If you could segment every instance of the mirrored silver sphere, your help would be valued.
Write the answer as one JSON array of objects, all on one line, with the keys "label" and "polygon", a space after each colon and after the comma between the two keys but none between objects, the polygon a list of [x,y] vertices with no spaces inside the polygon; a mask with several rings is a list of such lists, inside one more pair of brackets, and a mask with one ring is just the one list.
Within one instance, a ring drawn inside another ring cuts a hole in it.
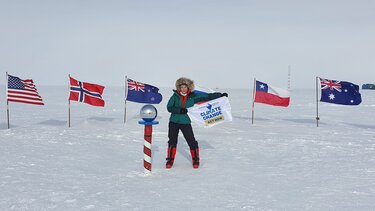
[{"label": "mirrored silver sphere", "polygon": [[152,105],[146,105],[142,107],[140,111],[140,116],[144,121],[148,122],[152,122],[157,116],[157,109]]}]

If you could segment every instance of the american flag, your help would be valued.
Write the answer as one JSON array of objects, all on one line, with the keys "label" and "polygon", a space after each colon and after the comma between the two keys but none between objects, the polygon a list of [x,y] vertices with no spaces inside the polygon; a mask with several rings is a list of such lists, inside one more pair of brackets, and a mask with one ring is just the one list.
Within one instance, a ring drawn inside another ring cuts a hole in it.
[{"label": "american flag", "polygon": [[43,101],[36,88],[34,83],[32,79],[29,79],[23,80],[19,78],[14,76],[8,75],[8,83],[7,100],[11,102],[15,102],[31,104],[40,105],[44,105]]}]

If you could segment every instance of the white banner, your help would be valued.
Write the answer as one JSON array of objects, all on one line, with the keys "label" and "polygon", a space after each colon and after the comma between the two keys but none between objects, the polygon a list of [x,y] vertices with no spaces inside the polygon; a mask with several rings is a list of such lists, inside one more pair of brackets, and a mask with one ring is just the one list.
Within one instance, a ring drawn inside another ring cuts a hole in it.
[{"label": "white banner", "polygon": [[228,122],[232,121],[231,107],[229,101],[227,97],[220,97],[220,98],[206,102],[202,104],[196,105],[190,108],[188,108],[188,114],[191,120],[197,124],[202,127],[211,127],[224,122]]}]

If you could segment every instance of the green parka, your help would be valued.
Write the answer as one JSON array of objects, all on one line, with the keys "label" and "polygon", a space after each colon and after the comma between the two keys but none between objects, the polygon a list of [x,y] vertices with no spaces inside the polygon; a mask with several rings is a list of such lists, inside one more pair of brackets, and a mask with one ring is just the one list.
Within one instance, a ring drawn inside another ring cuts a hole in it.
[{"label": "green parka", "polygon": [[[176,90],[172,90],[174,91],[174,93],[170,98],[167,105],[167,111],[171,113],[170,120],[172,122],[180,124],[191,124],[191,120],[187,114],[181,114],[182,103],[180,95],[178,94]],[[188,108],[194,106],[195,103],[199,102],[212,100],[221,97],[221,93],[200,94],[202,93],[196,94],[193,90],[188,96],[185,103],[184,108]]]}]

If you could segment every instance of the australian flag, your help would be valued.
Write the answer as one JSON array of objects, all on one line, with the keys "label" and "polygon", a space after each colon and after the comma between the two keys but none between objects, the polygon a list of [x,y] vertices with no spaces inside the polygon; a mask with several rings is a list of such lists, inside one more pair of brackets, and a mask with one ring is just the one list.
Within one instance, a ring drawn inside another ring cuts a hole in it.
[{"label": "australian flag", "polygon": [[321,97],[320,101],[330,103],[345,105],[358,105],[362,102],[361,98],[361,94],[359,92],[359,86],[350,82],[342,81],[331,80],[320,78],[321,90]]},{"label": "australian flag", "polygon": [[125,100],[140,103],[155,104],[159,104],[162,100],[162,96],[159,92],[158,94],[159,89],[157,87],[147,84],[139,82],[133,80],[128,78],[127,81],[127,90],[128,90]]}]

